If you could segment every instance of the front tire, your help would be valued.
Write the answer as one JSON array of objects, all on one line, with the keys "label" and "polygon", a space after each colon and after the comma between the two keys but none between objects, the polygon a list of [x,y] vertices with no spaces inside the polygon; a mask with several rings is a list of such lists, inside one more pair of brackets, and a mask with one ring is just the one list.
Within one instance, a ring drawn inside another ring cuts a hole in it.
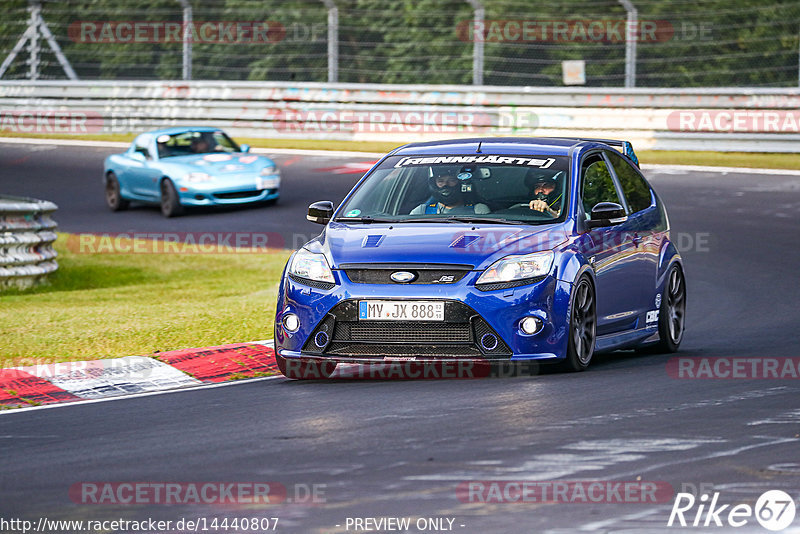
[{"label": "front tire", "polygon": [[129,201],[125,199],[121,196],[121,190],[119,182],[114,172],[109,172],[106,177],[105,194],[106,203],[110,210],[115,212],[124,210],[129,207]]},{"label": "front tire", "polygon": [[686,290],[685,279],[681,267],[675,264],[668,274],[664,293],[659,310],[658,330],[659,334],[659,342],[653,346],[653,351],[657,353],[673,353],[677,351],[681,343],[685,328]]},{"label": "front tire", "polygon": [[184,212],[183,207],[180,203],[179,196],[172,181],[168,177],[162,180],[160,189],[161,191],[160,207],[162,215],[168,218],[180,215]]},{"label": "front tire", "polygon": [[565,370],[574,372],[583,371],[589,366],[594,353],[596,338],[596,305],[594,288],[587,276],[582,276],[577,282],[573,291],[570,305],[569,336],[566,361],[564,363]]}]

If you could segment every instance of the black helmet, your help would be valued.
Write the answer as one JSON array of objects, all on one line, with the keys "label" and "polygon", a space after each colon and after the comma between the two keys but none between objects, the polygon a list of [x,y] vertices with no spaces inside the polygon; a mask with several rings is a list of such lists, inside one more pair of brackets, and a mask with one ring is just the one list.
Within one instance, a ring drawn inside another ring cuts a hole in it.
[{"label": "black helmet", "polygon": [[541,192],[537,195],[537,200],[543,200],[551,204],[557,200],[560,195],[558,188],[558,181],[555,176],[549,173],[546,173],[538,169],[529,169],[525,178],[525,186],[531,191],[535,190],[540,185],[548,185],[552,186],[552,191],[548,194]]},{"label": "black helmet", "polygon": [[459,173],[458,168],[446,166],[438,166],[432,168],[432,175],[429,179],[429,189],[433,197],[436,201],[446,205],[452,205],[461,201],[462,191],[462,184],[459,182],[452,185],[448,183],[441,187],[436,184],[438,178],[445,177],[456,179]]}]

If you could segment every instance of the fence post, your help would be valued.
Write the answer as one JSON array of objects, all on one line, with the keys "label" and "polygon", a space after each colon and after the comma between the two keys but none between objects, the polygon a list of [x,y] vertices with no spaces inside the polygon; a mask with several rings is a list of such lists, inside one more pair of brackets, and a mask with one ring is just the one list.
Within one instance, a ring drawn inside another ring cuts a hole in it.
[{"label": "fence post", "polygon": [[38,0],[30,0],[29,5],[30,19],[29,23],[30,31],[29,45],[28,47],[29,57],[28,61],[29,65],[29,80],[38,80],[39,76],[39,64],[40,66],[39,55],[40,50],[39,43],[39,21],[41,6]]},{"label": "fence post", "polygon": [[[468,0],[474,11],[474,15],[472,32],[473,40],[473,85],[479,86],[484,84],[483,78],[484,64],[484,35],[485,9],[479,0]],[[480,38],[477,37],[477,29],[480,29]]]},{"label": "fence post", "polygon": [[636,66],[638,31],[638,11],[630,0],[618,0],[621,5],[626,9],[627,13],[626,36],[625,78],[625,88],[632,88],[636,86]]},{"label": "fence post", "polygon": [[182,80],[192,80],[192,34],[193,14],[191,5],[188,0],[179,0],[183,11],[183,55]]},{"label": "fence post", "polygon": [[322,0],[328,11],[328,33],[327,37],[328,43],[328,83],[334,83],[338,82],[338,30],[339,26],[338,15],[338,8],[333,0]]}]

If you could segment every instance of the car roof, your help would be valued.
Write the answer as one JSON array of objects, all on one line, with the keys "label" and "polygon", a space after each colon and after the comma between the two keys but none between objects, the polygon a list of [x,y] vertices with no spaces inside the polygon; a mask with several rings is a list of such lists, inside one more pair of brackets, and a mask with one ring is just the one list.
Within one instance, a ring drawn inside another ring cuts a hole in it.
[{"label": "car roof", "polygon": [[614,149],[600,140],[573,138],[523,137],[486,137],[484,138],[456,139],[429,142],[413,143],[402,146],[393,151],[391,155],[452,155],[475,154],[480,143],[480,153],[501,155],[505,154],[512,155],[530,154],[539,155],[567,156],[572,148],[590,148],[594,146]]}]

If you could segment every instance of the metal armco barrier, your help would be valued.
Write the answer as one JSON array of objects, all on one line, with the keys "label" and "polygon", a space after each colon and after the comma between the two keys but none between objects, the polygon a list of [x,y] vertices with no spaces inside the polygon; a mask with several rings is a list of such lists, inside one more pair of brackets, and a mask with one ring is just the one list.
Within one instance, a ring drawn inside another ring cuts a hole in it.
[{"label": "metal armco barrier", "polygon": [[53,202],[18,197],[0,196],[0,290],[9,287],[29,287],[43,281],[49,273],[53,272],[59,267],[54,258],[58,255],[51,245],[57,238],[55,231],[57,225],[51,218],[51,214],[58,208]]},{"label": "metal armco barrier", "polygon": [[521,87],[341,84],[270,82],[144,82],[0,81],[0,131],[45,134],[127,133],[174,125],[210,125],[225,128],[235,136],[279,138],[406,142],[457,137],[517,135],[624,138],[632,141],[640,149],[781,152],[795,152],[800,136],[800,89],[640,89],[598,88],[589,89]]}]

